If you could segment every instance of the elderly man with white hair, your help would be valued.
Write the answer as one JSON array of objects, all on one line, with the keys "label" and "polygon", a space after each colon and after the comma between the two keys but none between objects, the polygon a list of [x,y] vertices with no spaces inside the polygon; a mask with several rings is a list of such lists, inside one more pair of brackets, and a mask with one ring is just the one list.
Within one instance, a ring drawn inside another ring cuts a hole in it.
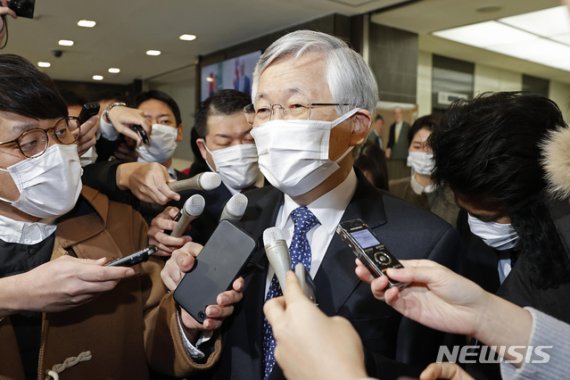
[{"label": "elderly man with white hair", "polygon": [[[334,232],[340,222],[358,218],[365,222],[388,250],[399,259],[429,258],[454,268],[458,261],[459,240],[455,231],[441,219],[394,198],[371,186],[362,175],[353,168],[352,150],[365,141],[370,128],[372,111],[377,100],[377,87],[373,74],[362,58],[338,38],[322,33],[303,30],[287,34],[273,43],[260,58],[254,73],[252,91],[253,104],[245,108],[246,116],[253,127],[251,133],[258,149],[260,169],[272,186],[248,192],[249,205],[240,225],[260,242],[251,257],[252,269],[244,275],[246,282],[243,301],[222,329],[222,354],[213,374],[214,379],[278,379],[284,376],[274,359],[275,340],[262,310],[265,301],[282,293],[266,258],[261,238],[266,228],[275,226],[283,231],[289,250],[292,265],[302,263],[315,281],[318,307],[328,315],[341,315],[350,320],[363,341],[367,354],[378,354],[420,367],[435,359],[443,335],[404,319],[384,304],[375,300],[368,285],[354,276],[355,262],[353,252]],[[181,273],[191,269],[182,264],[190,262],[176,253],[168,262],[163,272],[163,278],[170,276],[176,284]],[[194,247],[197,255],[201,248],[197,243]],[[370,360],[366,363],[373,367],[377,362]],[[327,365],[325,356],[322,362],[314,365]]]}]

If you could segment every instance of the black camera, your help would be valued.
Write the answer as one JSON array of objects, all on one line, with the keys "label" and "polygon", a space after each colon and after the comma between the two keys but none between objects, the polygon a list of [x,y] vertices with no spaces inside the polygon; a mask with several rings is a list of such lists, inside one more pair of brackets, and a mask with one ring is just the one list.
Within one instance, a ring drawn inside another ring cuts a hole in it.
[{"label": "black camera", "polygon": [[18,16],[32,19],[34,16],[35,0],[9,0],[8,7],[13,10],[16,14]]}]

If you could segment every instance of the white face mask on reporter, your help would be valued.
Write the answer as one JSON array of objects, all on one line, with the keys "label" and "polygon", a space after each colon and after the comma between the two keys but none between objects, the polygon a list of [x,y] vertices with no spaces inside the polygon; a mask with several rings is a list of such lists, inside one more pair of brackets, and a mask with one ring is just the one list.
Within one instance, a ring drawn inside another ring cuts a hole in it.
[{"label": "white face mask on reporter", "polygon": [[511,224],[504,224],[493,222],[484,222],[468,213],[468,222],[471,232],[482,239],[486,245],[498,250],[506,250],[515,247],[519,238],[518,234],[514,229]]},{"label": "white face mask on reporter", "polygon": [[318,186],[339,168],[338,164],[354,147],[350,147],[335,161],[329,159],[330,131],[335,127],[348,119],[356,113],[359,109],[353,109],[333,121],[307,120],[271,120],[251,130],[259,156],[259,167],[262,173],[273,186],[292,197],[298,196],[306,193]]},{"label": "white face mask on reporter", "polygon": [[431,175],[433,171],[435,166],[435,162],[433,158],[433,153],[421,152],[409,152],[407,159],[407,166],[413,168],[415,172],[424,175]]},{"label": "white face mask on reporter", "polygon": [[152,131],[150,137],[150,144],[148,145],[142,144],[137,147],[138,159],[139,162],[152,162],[163,163],[167,161],[172,157],[177,146],[178,128],[160,124],[152,124]]},{"label": "white face mask on reporter", "polygon": [[6,169],[0,168],[0,171],[8,172],[20,193],[19,199],[12,201],[2,198],[0,200],[8,203],[17,209],[29,215],[40,218],[59,217],[70,211],[75,205],[82,189],[81,176],[82,172],[76,144],[66,145],[55,144],[50,147],[40,156],[36,158],[29,158],[13,165]]},{"label": "white face mask on reporter", "polygon": [[255,144],[240,144],[212,151],[208,149],[204,141],[204,147],[212,156],[216,169],[210,168],[213,171],[218,173],[225,184],[235,190],[240,190],[248,187],[254,184],[259,175],[258,156]]}]

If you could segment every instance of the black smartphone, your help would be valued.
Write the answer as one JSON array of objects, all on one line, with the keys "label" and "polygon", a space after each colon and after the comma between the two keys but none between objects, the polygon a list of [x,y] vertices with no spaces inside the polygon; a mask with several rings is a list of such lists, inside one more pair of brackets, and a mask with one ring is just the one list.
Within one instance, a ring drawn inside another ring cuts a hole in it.
[{"label": "black smartphone", "polygon": [[35,0],[10,0],[7,6],[15,12],[17,16],[32,19],[34,16]]},{"label": "black smartphone", "polygon": [[201,324],[206,318],[205,310],[208,305],[216,304],[216,299],[219,294],[231,288],[233,282],[243,269],[256,245],[256,240],[227,220],[223,220],[219,224],[197,258],[193,269],[185,275],[174,292],[174,300],[195,319]]},{"label": "black smartphone", "polygon": [[138,134],[142,141],[145,145],[149,145],[150,143],[150,141],[146,132],[142,126],[140,125],[132,125],[131,128],[133,130]]},{"label": "black smartphone", "polygon": [[78,126],[80,126],[84,123],[89,119],[99,113],[100,106],[98,102],[90,102],[84,104],[78,117]]},{"label": "black smartphone", "polygon": [[[341,238],[352,250],[356,256],[370,271],[374,277],[379,277],[386,274],[387,268],[403,268],[403,265],[388,250],[361,219],[355,219],[339,223],[337,227],[336,232]],[[395,286],[402,287],[407,285],[389,279],[389,287]]]},{"label": "black smartphone", "polygon": [[155,254],[158,250],[156,246],[151,245],[151,246],[127,256],[117,259],[105,264],[107,266],[133,266],[137,264],[148,260],[151,255]]}]

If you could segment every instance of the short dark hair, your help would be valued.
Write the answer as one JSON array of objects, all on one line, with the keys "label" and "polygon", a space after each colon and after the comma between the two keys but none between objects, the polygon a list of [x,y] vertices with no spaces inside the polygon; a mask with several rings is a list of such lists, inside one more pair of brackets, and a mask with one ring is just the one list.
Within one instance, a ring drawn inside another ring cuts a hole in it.
[{"label": "short dark hair", "polygon": [[68,90],[61,90],[60,93],[62,96],[68,107],[69,106],[73,106],[77,105],[81,106],[86,103],[86,99],[75,92]]},{"label": "short dark hair", "polygon": [[426,115],[416,119],[408,131],[407,137],[408,141],[408,146],[412,144],[413,139],[416,133],[420,130],[424,128],[432,132],[435,128],[437,126],[437,122],[435,117],[431,115]]},{"label": "short dark hair", "polygon": [[379,120],[385,121],[384,120],[384,119],[382,115],[381,114],[377,114],[374,120],[375,122]]},{"label": "short dark hair", "polygon": [[237,112],[241,112],[245,106],[251,103],[251,97],[245,93],[231,89],[223,89],[201,102],[195,117],[195,128],[198,136],[203,139],[207,134],[207,121],[209,116],[216,115],[231,115]]},{"label": "short dark hair", "polygon": [[29,61],[19,56],[11,54],[0,54],[0,111],[9,112],[28,117],[39,119],[53,119],[68,116],[67,106],[57,89],[51,78],[47,75],[41,72]]},{"label": "short dark hair", "polygon": [[461,100],[454,103],[443,117],[440,126],[434,130],[430,138],[430,144],[434,152],[435,168],[432,177],[438,182],[444,182],[468,200],[484,205],[501,205],[512,211],[543,190],[546,184],[543,170],[540,163],[541,155],[540,144],[549,132],[566,125],[557,105],[548,98],[537,95],[515,92],[484,93],[472,100]]},{"label": "short dark hair", "polygon": [[136,96],[133,106],[137,108],[144,102],[152,99],[160,101],[166,104],[170,108],[174,115],[177,127],[182,123],[180,110],[177,103],[172,97],[165,93],[161,91],[157,90],[152,90],[141,93]]},{"label": "short dark hair", "polygon": [[432,177],[439,183],[446,183],[464,199],[481,207],[496,208],[510,217],[512,225],[520,238],[520,249],[532,281],[539,287],[552,286],[563,281],[567,281],[570,264],[555,227],[548,215],[544,193],[546,186],[545,173],[541,165],[541,144],[550,132],[566,125],[559,109],[553,101],[541,96],[517,92],[502,92],[491,94],[487,93],[468,101],[462,100],[453,104],[444,116],[440,125],[430,136],[430,144],[434,152],[435,168]]}]

